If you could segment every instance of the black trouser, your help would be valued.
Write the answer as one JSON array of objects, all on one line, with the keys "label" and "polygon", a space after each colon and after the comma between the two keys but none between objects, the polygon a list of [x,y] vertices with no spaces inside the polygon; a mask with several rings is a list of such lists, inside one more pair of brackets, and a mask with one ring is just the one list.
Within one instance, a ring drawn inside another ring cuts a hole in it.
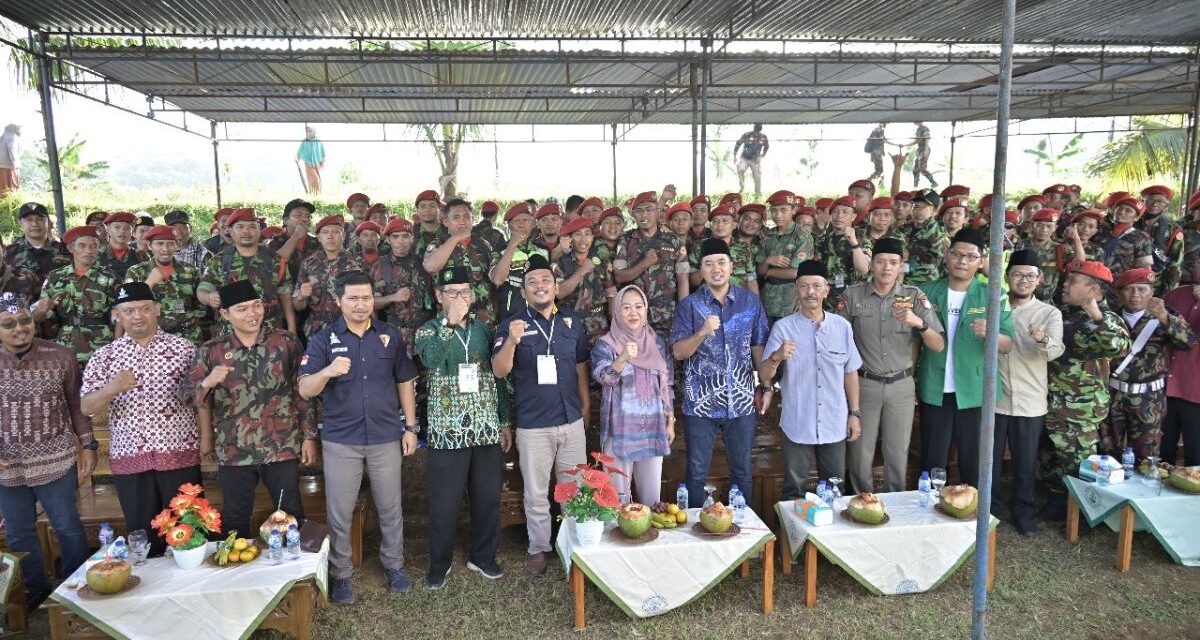
[{"label": "black trouser", "polygon": [[453,449],[427,449],[426,464],[427,489],[429,494],[429,523],[430,575],[443,575],[451,567],[456,537],[457,519],[464,491],[469,495],[471,542],[469,560],[477,566],[490,567],[495,565],[499,539],[499,517],[502,456],[500,444]]},{"label": "black trouser", "polygon": [[953,442],[958,453],[958,468],[961,482],[978,488],[979,459],[978,454],[981,408],[961,409],[957,408],[956,393],[945,393],[941,407],[922,402],[920,420],[921,437],[920,456],[921,470],[947,467],[950,442]]},{"label": "black trouser", "polygon": [[1035,491],[1036,471],[1040,438],[1045,425],[1045,416],[1029,417],[1008,416],[997,413],[995,417],[994,450],[992,481],[992,514],[1001,513],[1003,503],[1000,481],[1006,444],[1011,453],[1011,462],[1013,478],[1013,493],[1011,511],[1014,521],[1018,523],[1031,524],[1035,515]]},{"label": "black trouser", "polygon": [[186,483],[201,484],[202,480],[200,465],[178,469],[162,471],[149,471],[131,474],[114,474],[113,479],[125,523],[125,533],[141,529],[146,531],[150,546],[149,557],[158,557],[164,553],[166,546],[165,540],[156,534],[150,523],[157,514],[169,506],[170,501],[177,495],[179,487]]},{"label": "black trouser", "polygon": [[[803,498],[812,467],[815,460],[818,471],[818,480],[826,480],[831,477],[845,478],[846,440],[836,442],[816,445],[796,444],[785,436],[781,438],[784,464],[784,477],[781,499],[786,500]],[[840,489],[848,492],[850,488]]]},{"label": "black trouser", "polygon": [[221,510],[223,529],[226,535],[236,530],[239,537],[257,538],[257,531],[252,529],[251,520],[254,508],[256,490],[260,479],[267,488],[272,510],[277,506],[290,515],[295,517],[298,523],[303,523],[305,518],[299,494],[299,459],[291,459],[267,464],[247,465],[222,465],[218,467],[218,478],[224,495]]},{"label": "black trouser", "polygon": [[1178,458],[1178,441],[1182,435],[1184,446],[1184,465],[1189,466],[1200,465],[1200,404],[1173,397],[1168,397],[1166,414],[1162,426],[1161,457],[1163,461],[1175,464]]}]

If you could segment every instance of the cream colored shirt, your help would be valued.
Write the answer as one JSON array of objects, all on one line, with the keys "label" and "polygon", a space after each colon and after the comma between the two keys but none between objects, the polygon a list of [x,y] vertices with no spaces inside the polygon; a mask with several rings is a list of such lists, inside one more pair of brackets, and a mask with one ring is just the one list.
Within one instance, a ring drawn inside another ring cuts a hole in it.
[{"label": "cream colored shirt", "polygon": [[[1048,411],[1048,376],[1047,363],[1061,355],[1065,349],[1063,341],[1063,322],[1061,310],[1035,298],[1019,306],[1012,306],[1013,334],[1013,349],[1007,354],[999,354],[999,370],[1002,386],[1002,395],[996,406],[997,413],[1009,416],[1032,417],[1045,415]],[[1039,344],[1030,336],[1030,325],[1039,324],[1044,327],[1046,336],[1044,344]]]}]

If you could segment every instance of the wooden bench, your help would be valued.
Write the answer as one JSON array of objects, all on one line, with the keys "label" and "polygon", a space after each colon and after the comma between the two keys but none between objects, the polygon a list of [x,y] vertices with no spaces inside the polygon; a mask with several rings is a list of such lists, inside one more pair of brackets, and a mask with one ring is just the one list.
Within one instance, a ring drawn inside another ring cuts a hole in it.
[{"label": "wooden bench", "polygon": [[5,638],[23,635],[27,628],[26,595],[21,568],[21,562],[28,554],[24,552],[13,552],[9,554],[15,557],[16,561],[13,565],[13,574],[10,578],[10,585],[7,603],[6,623],[3,632],[0,632],[0,638]]},{"label": "wooden bench", "polygon": [[[99,530],[102,523],[108,522],[116,535],[123,535],[127,533],[115,486],[95,483],[89,487],[80,487],[77,505],[89,545],[93,548],[99,548]],[[319,476],[302,476],[300,482],[300,494],[306,517],[324,521],[327,513],[323,485],[323,478]],[[52,575],[61,553],[57,538],[46,515],[42,513],[38,520],[38,536],[42,546],[44,562],[48,574]],[[353,513],[351,535],[352,560],[355,567],[362,564],[364,523],[368,492],[364,490],[360,494]],[[251,519],[252,523],[262,523],[275,508],[275,500],[268,496],[265,487],[260,484],[255,495],[255,507]],[[222,493],[219,485],[211,483],[206,486],[205,497],[218,509],[222,501]]]}]

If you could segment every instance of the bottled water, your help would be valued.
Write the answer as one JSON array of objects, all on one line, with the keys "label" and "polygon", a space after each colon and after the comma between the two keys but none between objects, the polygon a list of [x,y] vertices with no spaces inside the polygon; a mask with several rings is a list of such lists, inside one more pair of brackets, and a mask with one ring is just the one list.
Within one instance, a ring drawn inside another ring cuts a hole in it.
[{"label": "bottled water", "polygon": [[729,502],[729,506],[733,507],[737,495],[740,495],[740,490],[737,484],[735,483],[731,485],[728,496]]},{"label": "bottled water", "polygon": [[283,549],[282,551],[283,542],[282,537],[276,529],[270,534],[268,543],[270,564],[275,565],[281,564],[283,560]]},{"label": "bottled water", "polygon": [[114,533],[109,523],[107,522],[103,522],[100,528],[98,536],[101,549],[103,549],[112,543],[114,539]]},{"label": "bottled water", "polygon": [[926,508],[930,506],[931,499],[932,485],[928,471],[923,471],[920,477],[918,485],[918,503],[920,507]]},{"label": "bottled water", "polygon": [[689,499],[688,490],[685,483],[681,482],[676,494],[676,503],[678,508],[682,511],[686,511],[689,505],[688,503]]},{"label": "bottled water", "polygon": [[1103,459],[1099,465],[1096,474],[1096,485],[1106,486],[1109,485],[1109,477],[1110,469],[1108,459]]},{"label": "bottled water", "polygon": [[123,538],[117,539],[112,548],[111,557],[118,560],[128,561],[129,553],[125,540]]},{"label": "bottled water", "polygon": [[1132,447],[1127,447],[1127,448],[1122,456],[1122,465],[1124,470],[1125,480],[1132,480],[1133,476],[1136,459]]},{"label": "bottled water", "polygon": [[290,524],[288,528],[286,540],[287,544],[287,555],[289,560],[298,560],[300,556],[300,535],[296,524]]},{"label": "bottled water", "polygon": [[746,503],[744,495],[739,490],[736,495],[732,498],[734,515],[733,516],[734,523],[741,525],[745,522],[746,514]]},{"label": "bottled water", "polygon": [[830,506],[828,492],[828,486],[825,480],[820,480],[817,485],[816,492],[817,497]]}]

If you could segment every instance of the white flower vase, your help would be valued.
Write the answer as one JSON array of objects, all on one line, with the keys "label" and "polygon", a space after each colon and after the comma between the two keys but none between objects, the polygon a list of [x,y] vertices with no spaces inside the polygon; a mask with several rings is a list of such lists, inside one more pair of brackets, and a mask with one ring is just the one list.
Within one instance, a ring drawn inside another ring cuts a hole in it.
[{"label": "white flower vase", "polygon": [[192,549],[184,550],[180,550],[177,548],[172,548],[172,555],[177,565],[181,569],[195,569],[203,564],[207,553],[208,544],[204,544]]},{"label": "white flower vase", "polygon": [[604,531],[604,522],[598,519],[576,520],[574,522],[575,535],[580,547],[588,548],[598,546]]}]

